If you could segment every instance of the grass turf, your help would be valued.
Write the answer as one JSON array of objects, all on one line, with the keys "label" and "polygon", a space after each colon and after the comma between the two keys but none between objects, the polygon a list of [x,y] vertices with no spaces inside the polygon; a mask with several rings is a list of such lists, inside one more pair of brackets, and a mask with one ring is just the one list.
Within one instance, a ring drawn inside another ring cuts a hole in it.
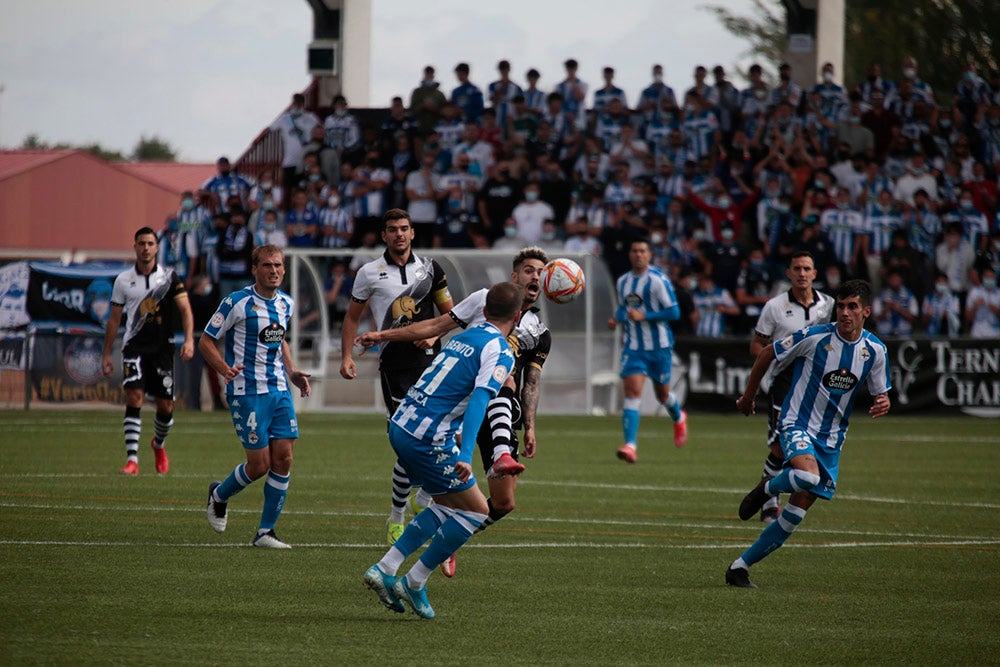
[{"label": "grass turf", "polygon": [[1000,654],[1000,521],[1000,437],[995,420],[890,417],[873,422],[859,415],[847,441],[836,500],[817,503],[790,542],[751,571],[759,591],[734,590],[722,584],[725,566],[758,536],[762,524],[735,519],[736,505],[758,476],[763,457],[764,417],[691,415],[689,445],[675,450],[668,419],[643,418],[638,465],[629,466],[613,458],[621,430],[616,418],[542,417],[539,424],[539,451],[518,486],[518,510],[461,550],[455,580],[434,574],[427,590],[439,616],[432,622],[387,612],[361,584],[361,575],[383,552],[392,460],[381,417],[373,415],[302,415],[290,490],[277,534],[295,546],[290,552],[251,549],[263,492],[259,482],[231,501],[228,531],[219,536],[207,526],[203,513],[208,481],[224,477],[243,457],[227,414],[179,413],[169,441],[171,474],[156,476],[149,446],[152,411],[145,409],[140,477],[127,479],[114,473],[124,460],[119,414],[108,412],[0,412],[5,437],[0,445],[0,574],[5,596],[0,612],[0,659],[3,663],[254,664],[260,663],[393,664],[727,664],[990,663]]}]

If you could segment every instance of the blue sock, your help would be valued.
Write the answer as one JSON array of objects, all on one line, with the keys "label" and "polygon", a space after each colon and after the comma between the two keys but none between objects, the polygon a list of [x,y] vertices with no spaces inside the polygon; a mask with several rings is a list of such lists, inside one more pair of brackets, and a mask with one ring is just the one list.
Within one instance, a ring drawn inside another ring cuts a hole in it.
[{"label": "blue sock", "polygon": [[258,533],[272,530],[282,511],[291,475],[283,476],[269,469],[264,488],[264,503]]},{"label": "blue sock", "polygon": [[642,400],[638,398],[625,398],[623,402],[622,423],[625,444],[636,444],[640,421],[639,408]]},{"label": "blue sock", "polygon": [[241,491],[253,481],[249,477],[245,472],[246,464],[242,463],[235,467],[232,473],[216,488],[215,493],[216,500],[220,502],[224,502]]},{"label": "blue sock", "polygon": [[404,558],[413,553],[431,538],[449,516],[452,510],[433,503],[416,515],[407,526],[403,533],[393,546],[402,553]]},{"label": "blue sock", "polygon": [[771,495],[777,495],[781,493],[789,493],[803,491],[809,491],[820,483],[820,475],[790,467],[786,467],[775,477],[768,482],[765,490]]},{"label": "blue sock", "polygon": [[424,586],[430,573],[466,543],[486,518],[484,514],[463,510],[454,510],[453,514],[443,523],[418,561],[407,575],[408,584],[413,588],[418,589]]},{"label": "blue sock", "polygon": [[667,399],[663,404],[667,411],[673,422],[678,422],[681,418],[681,406],[676,396],[673,392],[669,392]]},{"label": "blue sock", "polygon": [[778,519],[766,527],[756,541],[741,555],[741,559],[745,562],[748,567],[756,563],[781,546],[802,521],[806,514],[806,510],[792,505],[786,505]]}]

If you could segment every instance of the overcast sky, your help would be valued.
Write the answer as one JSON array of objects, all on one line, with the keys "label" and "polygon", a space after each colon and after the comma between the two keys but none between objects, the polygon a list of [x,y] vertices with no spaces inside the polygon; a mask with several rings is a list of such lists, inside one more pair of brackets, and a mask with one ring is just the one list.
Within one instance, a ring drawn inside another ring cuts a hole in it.
[{"label": "overcast sky", "polygon": [[[128,154],[142,135],[157,135],[179,150],[182,161],[212,161],[220,155],[238,156],[258,132],[281,111],[291,93],[308,85],[304,54],[312,32],[311,10],[305,0],[4,0],[0,33],[0,147],[15,148],[32,132],[47,142],[96,143]],[[425,64],[435,65],[446,94],[454,86],[453,65],[462,60],[472,65],[472,81],[483,88],[496,77],[496,61],[510,59],[514,79],[520,83],[527,68],[536,67],[542,74],[540,88],[547,89],[564,78],[561,63],[570,56],[580,61],[580,75],[593,89],[600,85],[604,65],[616,67],[616,83],[626,91],[631,105],[650,80],[651,64],[662,63],[668,83],[676,89],[689,86],[695,64],[732,66],[740,61],[747,44],[734,42],[701,3],[688,0],[506,0],[487,4],[470,0],[373,0],[370,105],[385,106],[396,93],[408,100]],[[750,12],[751,0],[711,0],[742,13]]]}]

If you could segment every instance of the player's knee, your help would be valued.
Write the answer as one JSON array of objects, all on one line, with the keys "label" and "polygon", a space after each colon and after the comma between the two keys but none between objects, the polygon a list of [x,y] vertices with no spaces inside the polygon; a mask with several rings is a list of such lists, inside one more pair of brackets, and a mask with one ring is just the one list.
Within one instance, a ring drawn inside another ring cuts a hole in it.
[{"label": "player's knee", "polygon": [[245,466],[244,471],[251,481],[257,480],[265,475],[271,467],[269,461],[265,460],[261,461],[248,461]]},{"label": "player's knee", "polygon": [[791,477],[792,484],[796,491],[809,491],[818,485],[821,479],[819,474],[803,470],[792,470]]},{"label": "player's knee", "polygon": [[490,505],[494,511],[503,515],[513,512],[515,508],[515,501],[513,497],[508,498],[502,497],[492,498]]},{"label": "player's knee", "polygon": [[280,475],[287,475],[290,470],[293,458],[292,451],[287,451],[272,455],[270,468]]}]

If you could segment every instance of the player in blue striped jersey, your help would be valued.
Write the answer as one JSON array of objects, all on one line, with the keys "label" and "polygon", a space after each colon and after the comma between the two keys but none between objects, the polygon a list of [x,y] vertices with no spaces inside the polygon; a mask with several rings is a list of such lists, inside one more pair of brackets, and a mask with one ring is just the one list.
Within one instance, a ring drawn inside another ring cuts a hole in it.
[{"label": "player in blue striped jersey", "polygon": [[656,268],[650,266],[652,255],[650,242],[644,238],[631,241],[629,256],[632,269],[617,279],[616,288],[619,305],[609,326],[623,325],[623,344],[620,375],[623,380],[624,395],[622,421],[625,444],[617,450],[617,457],[629,463],[635,463],[640,416],[639,411],[645,378],[649,377],[653,382],[656,398],[666,409],[674,424],[674,443],[678,448],[685,444],[687,437],[687,416],[675,394],[670,391],[673,338],[668,322],[679,319],[680,309],[670,280]]},{"label": "player in blue striped jersey", "polygon": [[[452,556],[487,519],[489,509],[486,498],[479,489],[472,471],[471,460],[476,447],[474,434],[478,432],[489,402],[499,391],[513,368],[514,358],[506,339],[514,327],[523,299],[521,287],[506,281],[493,286],[487,293],[484,310],[486,322],[451,339],[410,389],[390,421],[389,435],[392,446],[405,465],[412,479],[432,495],[435,502],[419,513],[377,564],[368,569],[364,576],[366,586],[375,591],[382,605],[396,612],[405,611],[404,601],[422,618],[433,618],[435,613],[427,598],[426,582],[433,570]],[[430,538],[430,544],[405,576],[397,578],[396,573],[407,557],[419,549]],[[460,430],[464,435],[460,444],[455,439]]]},{"label": "player in blue striped jersey", "polygon": [[[228,500],[254,481],[266,475],[263,509],[258,530],[252,542],[255,547],[291,548],[275,536],[274,527],[283,507],[289,483],[294,441],[298,436],[298,427],[288,381],[298,387],[303,398],[310,394],[309,375],[296,369],[285,336],[294,307],[292,297],[279,290],[285,275],[284,254],[277,246],[265,245],[253,249],[251,270],[256,282],[227,296],[209,321],[199,342],[199,349],[207,362],[227,382],[227,395],[235,430],[245,449],[246,462],[238,465],[224,481],[210,483],[207,508],[208,523],[219,533],[226,529]],[[215,344],[224,337],[225,357],[221,355]]]},{"label": "player in blue striped jersey", "polygon": [[764,529],[760,536],[726,571],[726,584],[753,589],[747,569],[781,546],[802,521],[817,498],[832,499],[836,488],[840,455],[857,395],[864,384],[875,399],[869,412],[874,419],[889,412],[890,372],[885,345],[874,335],[864,330],[865,320],[872,312],[872,294],[868,282],[853,280],[844,283],[835,294],[835,322],[803,329],[763,349],[754,363],[744,393],[737,402],[738,409],[746,415],[753,414],[757,390],[772,360],[776,360],[778,369],[791,367],[791,387],[781,408],[780,441],[785,457],[784,467],[778,475],[764,478],[743,500],[739,509],[739,517],[745,521],[757,513],[770,496],[780,493],[791,493],[789,502],[777,520]]}]

